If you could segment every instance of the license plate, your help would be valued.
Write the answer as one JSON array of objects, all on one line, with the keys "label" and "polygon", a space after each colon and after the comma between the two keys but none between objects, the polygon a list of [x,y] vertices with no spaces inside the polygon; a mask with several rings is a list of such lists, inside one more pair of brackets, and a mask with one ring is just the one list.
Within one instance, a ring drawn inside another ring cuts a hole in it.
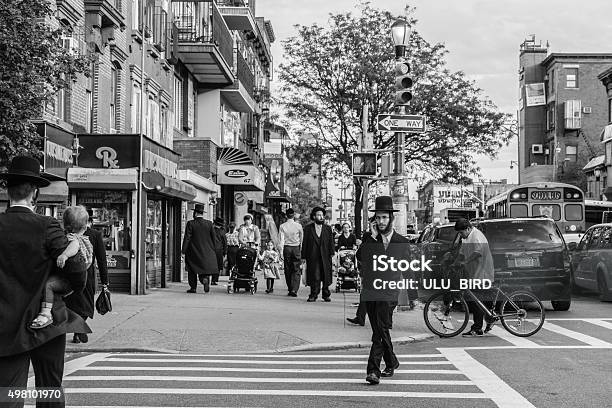
[{"label": "license plate", "polygon": [[514,263],[516,267],[534,267],[539,266],[539,264],[538,259],[534,258],[514,258]]}]

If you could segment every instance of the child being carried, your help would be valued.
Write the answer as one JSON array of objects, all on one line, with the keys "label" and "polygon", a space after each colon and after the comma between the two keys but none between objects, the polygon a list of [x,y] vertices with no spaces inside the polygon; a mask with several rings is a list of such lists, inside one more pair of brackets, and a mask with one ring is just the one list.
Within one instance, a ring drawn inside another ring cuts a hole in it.
[{"label": "child being carried", "polygon": [[[69,244],[62,254],[58,256],[56,263],[59,268],[63,268],[67,260],[80,252],[85,260],[87,267],[91,265],[93,257],[93,247],[87,236],[82,235],[86,230],[89,217],[86,209],[82,206],[74,206],[66,208],[63,217],[64,227]],[[53,318],[51,312],[56,292],[64,297],[72,293],[69,282],[63,278],[57,275],[51,275],[48,279],[45,285],[44,297],[39,314],[32,322],[30,327],[34,329],[40,329],[48,326],[53,323]]]}]

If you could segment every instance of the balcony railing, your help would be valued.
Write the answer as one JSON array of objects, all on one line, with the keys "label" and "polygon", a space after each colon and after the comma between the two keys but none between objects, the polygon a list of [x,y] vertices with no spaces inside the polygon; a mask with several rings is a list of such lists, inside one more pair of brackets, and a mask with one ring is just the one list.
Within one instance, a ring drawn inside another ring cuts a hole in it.
[{"label": "balcony railing", "polygon": [[203,3],[186,1],[184,2],[173,2],[173,11],[175,18],[175,24],[177,28],[177,39],[179,44],[212,44],[216,46],[228,65],[234,66],[233,38],[222,17],[214,3]]},{"label": "balcony railing", "polygon": [[254,96],[254,76],[249,65],[243,56],[241,52],[239,52],[237,48],[234,48],[235,61],[234,68],[234,73],[246,90],[249,95],[253,98]]}]

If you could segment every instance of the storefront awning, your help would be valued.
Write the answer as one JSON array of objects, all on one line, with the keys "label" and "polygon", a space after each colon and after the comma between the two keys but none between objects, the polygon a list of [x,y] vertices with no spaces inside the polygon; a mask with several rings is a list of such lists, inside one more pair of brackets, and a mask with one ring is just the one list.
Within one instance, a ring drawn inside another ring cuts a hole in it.
[{"label": "storefront awning", "polygon": [[[69,196],[69,191],[67,183],[64,181],[52,181],[50,185],[46,187],[41,188],[37,202],[40,203],[61,203],[67,200]],[[5,202],[9,201],[6,190],[0,190],[0,201]]]},{"label": "storefront awning", "polygon": [[583,167],[583,171],[586,171],[595,169],[599,167],[604,167],[605,165],[605,155],[601,155],[592,159]]},{"label": "storefront awning", "polygon": [[156,191],[162,194],[188,201],[193,200],[196,196],[196,189],[192,186],[179,180],[165,176],[157,172],[143,172],[143,183],[145,188],[149,190]]},{"label": "storefront awning", "polygon": [[67,172],[67,180],[69,188],[86,189],[94,189],[123,190],[136,190],[138,183],[138,174],[137,169],[133,168],[117,169],[95,168],[70,168]]},{"label": "storefront awning", "polygon": [[179,176],[180,180],[189,184],[193,186],[198,190],[203,190],[204,192],[220,194],[220,186],[211,180],[200,175],[191,170],[179,170]]}]

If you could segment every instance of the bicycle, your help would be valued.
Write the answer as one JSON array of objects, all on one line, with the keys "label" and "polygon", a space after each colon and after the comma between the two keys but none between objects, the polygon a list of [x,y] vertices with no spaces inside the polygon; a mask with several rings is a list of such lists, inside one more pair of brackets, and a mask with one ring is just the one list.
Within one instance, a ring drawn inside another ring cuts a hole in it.
[{"label": "bicycle", "polygon": [[[528,337],[538,332],[544,323],[545,317],[545,310],[539,299],[533,293],[523,290],[514,291],[508,295],[495,285],[496,293],[490,310],[474,295],[470,289],[450,289],[435,294],[429,297],[424,306],[424,320],[429,330],[443,338],[455,337],[465,329],[469,321],[469,307],[463,295],[467,294],[484,313],[488,321],[500,321],[503,327],[512,334],[519,337]],[[496,278],[511,276],[511,272],[496,272]],[[501,301],[498,313],[495,309],[499,301]],[[528,305],[531,308],[528,315]]]}]

